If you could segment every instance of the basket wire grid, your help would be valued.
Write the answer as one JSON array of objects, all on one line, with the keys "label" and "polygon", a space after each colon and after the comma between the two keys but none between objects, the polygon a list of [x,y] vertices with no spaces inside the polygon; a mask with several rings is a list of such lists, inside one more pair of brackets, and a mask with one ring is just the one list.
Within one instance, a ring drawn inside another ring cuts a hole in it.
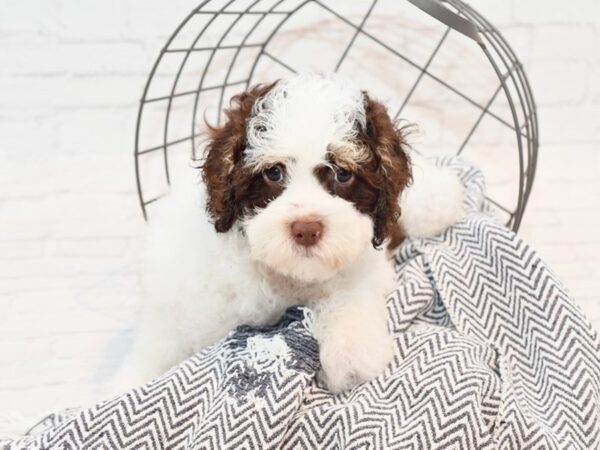
[{"label": "basket wire grid", "polygon": [[[287,41],[276,45],[274,41],[291,19],[312,7],[299,30],[319,30],[319,38],[336,42],[336,57],[327,55],[317,68],[337,72],[349,63],[353,50],[362,42],[363,53],[354,58],[354,67],[362,67],[359,60],[372,51],[385,52],[386,58],[395,58],[414,70],[402,88],[386,92],[397,104],[390,112],[395,119],[410,115],[407,111],[421,86],[426,83],[433,83],[459,99],[474,112],[468,116],[473,122],[461,128],[463,135],[450,153],[461,154],[473,143],[473,139],[485,120],[491,120],[511,135],[509,149],[516,157],[515,169],[517,181],[508,203],[488,195],[487,199],[515,232],[519,228],[534,180],[538,148],[538,127],[535,103],[528,80],[522,65],[505,39],[482,15],[460,0],[397,0],[389,5],[404,3],[427,20],[426,30],[439,30],[429,55],[418,60],[379,35],[376,28],[369,29],[369,21],[375,21],[376,6],[385,0],[370,0],[363,2],[336,2],[321,0],[209,0],[194,9],[175,30],[162,49],[151,71],[140,103],[135,140],[135,167],[138,193],[143,214],[147,219],[147,208],[167,191],[173,179],[174,153],[184,154],[187,159],[196,159],[201,145],[201,125],[203,116],[211,115],[216,123],[221,122],[223,109],[231,95],[244,90],[254,83],[273,80],[303,70],[315,68],[313,62],[322,51],[310,53],[301,67],[292,62],[295,46],[315,44],[304,39],[306,33],[289,31]],[[434,63],[452,37],[462,45],[481,54],[497,80],[491,84],[487,99],[474,96],[433,70]],[[420,101],[420,109],[437,112],[444,108],[456,108],[452,102],[436,104],[437,98],[425,105]],[[492,158],[492,166],[510,157],[505,153]],[[149,144],[144,141],[149,129],[155,140]],[[393,33],[411,29],[392,25]],[[154,84],[162,84],[163,90],[157,95]],[[189,62],[198,54],[202,55],[200,62]],[[151,164],[141,160],[153,156]],[[322,14],[327,14],[328,20],[322,20]],[[340,26],[346,27],[341,37]]]}]

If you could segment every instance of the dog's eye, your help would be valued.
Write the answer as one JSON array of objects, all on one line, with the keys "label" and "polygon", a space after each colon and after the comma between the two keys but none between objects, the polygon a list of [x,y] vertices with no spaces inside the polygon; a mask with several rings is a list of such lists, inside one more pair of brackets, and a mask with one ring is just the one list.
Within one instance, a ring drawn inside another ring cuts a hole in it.
[{"label": "dog's eye", "polygon": [[353,173],[341,168],[338,168],[335,174],[335,178],[336,182],[343,184],[344,184],[348,183],[352,181],[354,177]]},{"label": "dog's eye", "polygon": [[284,174],[284,170],[282,166],[278,164],[271,167],[267,169],[263,172],[263,176],[267,182],[278,183],[283,181]]}]

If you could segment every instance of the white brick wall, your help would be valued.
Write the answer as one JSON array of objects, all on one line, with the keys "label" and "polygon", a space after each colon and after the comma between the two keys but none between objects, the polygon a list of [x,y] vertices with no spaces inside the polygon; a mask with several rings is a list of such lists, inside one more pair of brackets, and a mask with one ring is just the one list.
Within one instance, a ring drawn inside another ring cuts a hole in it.
[{"label": "white brick wall", "polygon": [[[93,386],[109,376],[123,351],[140,293],[137,271],[142,225],[134,187],[132,151],[137,102],[153,60],[171,31],[198,1],[118,0],[0,0],[0,416],[58,408],[94,397]],[[472,0],[472,4],[502,30],[528,69],[539,109],[542,142],[538,175],[521,233],[543,254],[596,326],[600,328],[600,211],[600,3],[596,0],[579,0],[576,5],[556,0]]]}]

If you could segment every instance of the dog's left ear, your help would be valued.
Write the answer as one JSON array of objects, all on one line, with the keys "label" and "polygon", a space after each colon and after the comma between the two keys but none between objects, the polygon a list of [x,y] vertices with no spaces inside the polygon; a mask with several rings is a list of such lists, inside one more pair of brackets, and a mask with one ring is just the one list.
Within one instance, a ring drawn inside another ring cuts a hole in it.
[{"label": "dog's left ear", "polygon": [[408,145],[406,141],[406,128],[396,126],[388,115],[386,108],[382,103],[374,100],[366,93],[363,93],[366,118],[366,128],[362,130],[360,138],[373,152],[377,166],[378,177],[380,181],[379,188],[379,197],[373,214],[374,222],[374,236],[372,242],[374,247],[379,247],[387,239],[389,248],[393,248],[399,245],[404,238],[404,234],[398,221],[400,217],[401,211],[399,202],[402,191],[411,182],[411,173],[409,157],[406,152]]},{"label": "dog's left ear", "polygon": [[225,110],[225,123],[221,126],[212,126],[207,124],[209,138],[205,154],[205,160],[202,166],[202,178],[207,188],[207,210],[214,223],[217,232],[225,232],[230,230],[240,213],[237,206],[234,180],[236,169],[240,167],[246,143],[246,123],[251,113],[256,100],[263,96],[275,86],[276,82],[269,85],[258,85],[241,94],[234,96],[231,101],[229,108]]}]

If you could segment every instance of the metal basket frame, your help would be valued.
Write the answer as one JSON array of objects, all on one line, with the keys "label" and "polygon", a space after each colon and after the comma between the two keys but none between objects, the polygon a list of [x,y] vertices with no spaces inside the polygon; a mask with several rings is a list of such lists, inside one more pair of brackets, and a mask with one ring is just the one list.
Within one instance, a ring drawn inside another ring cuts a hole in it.
[{"label": "metal basket frame", "polygon": [[[354,34],[342,53],[335,67],[337,71],[347,56],[356,39],[360,35],[379,45],[421,72],[395,114],[395,119],[399,117],[421,81],[426,77],[438,83],[458,95],[481,112],[456,153],[461,154],[485,116],[491,116],[514,132],[518,154],[518,195],[515,208],[511,210],[490,198],[490,202],[508,215],[507,225],[516,231],[520,226],[534,180],[539,145],[537,112],[530,85],[522,65],[512,49],[498,30],[473,8],[459,0],[407,0],[447,25],[446,29],[425,65],[419,65],[400,51],[388,45],[363,28],[378,0],[374,0],[358,25],[319,0],[304,0],[290,9],[281,9],[289,0],[279,0],[266,10],[254,9],[262,0],[257,0],[240,10],[231,9],[237,0],[230,0],[217,10],[210,9],[211,0],[206,0],[193,10],[175,30],[163,47],[148,77],[138,111],[135,141],[135,166],[137,189],[143,214],[147,218],[146,207],[161,197],[146,198],[141,179],[139,157],[150,152],[163,152],[165,181],[170,185],[169,148],[186,141],[191,143],[191,158],[195,160],[199,135],[196,130],[200,109],[199,100],[201,93],[211,90],[220,90],[218,117],[219,122],[224,105],[226,88],[233,86],[248,88],[253,78],[258,62],[262,57],[269,58],[292,74],[299,71],[281,60],[267,50],[269,43],[288,19],[309,3],[317,4],[354,29]],[[498,79],[498,86],[487,103],[482,104],[429,71],[431,65],[451,30],[457,31],[476,41],[491,65]],[[162,144],[147,148],[141,148],[140,131],[144,109],[149,103],[165,101],[166,114]],[[190,136],[168,142],[169,124],[174,97],[195,96]],[[170,94],[166,96],[148,98],[149,88],[156,71],[164,56],[171,53],[185,53],[173,81]],[[210,52],[207,64],[200,76],[197,89],[191,91],[175,93],[184,67],[191,53],[197,51]],[[213,58],[219,49],[234,49],[235,53],[226,72],[223,82],[217,85],[205,86],[206,77]],[[190,46],[186,48],[169,48],[174,39],[193,17],[200,14],[211,16],[207,22],[197,33]],[[203,47],[195,47],[218,15],[237,15],[215,45]],[[246,78],[242,80],[230,80],[231,74],[242,48],[258,47],[260,50]],[[221,45],[225,39],[239,21],[246,15],[260,15],[258,19],[238,45]],[[257,44],[247,44],[248,37],[259,27],[265,18],[274,15],[281,16],[281,20],[270,32],[264,42]],[[501,91],[505,95],[513,121],[507,121],[490,110],[492,104]],[[519,113],[525,119],[519,123]]]}]

